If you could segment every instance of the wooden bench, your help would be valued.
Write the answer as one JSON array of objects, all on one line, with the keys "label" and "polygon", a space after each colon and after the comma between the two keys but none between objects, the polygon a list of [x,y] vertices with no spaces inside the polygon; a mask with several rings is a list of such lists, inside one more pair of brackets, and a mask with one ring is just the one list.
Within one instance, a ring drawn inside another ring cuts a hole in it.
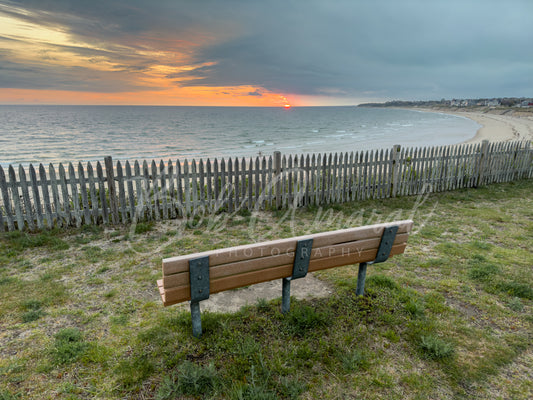
[{"label": "wooden bench", "polygon": [[359,268],[356,295],[363,295],[367,265],[385,261],[391,256],[400,254],[404,252],[413,224],[411,220],[401,221],[340,230],[278,240],[239,246],[180,256],[164,259],[162,263],[163,277],[157,283],[164,306],[168,306],[185,301],[190,301],[193,330],[193,336],[200,337],[202,332],[199,302],[208,299],[210,294],[277,279],[283,279],[282,298],[282,313],[288,312],[290,305],[290,280],[304,277],[309,272],[359,263]]}]

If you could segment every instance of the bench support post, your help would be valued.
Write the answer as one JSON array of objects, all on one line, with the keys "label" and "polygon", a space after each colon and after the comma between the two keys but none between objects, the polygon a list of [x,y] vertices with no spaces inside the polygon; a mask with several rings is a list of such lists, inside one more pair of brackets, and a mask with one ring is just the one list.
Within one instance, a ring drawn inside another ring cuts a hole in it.
[{"label": "bench support post", "polygon": [[201,337],[202,331],[200,305],[200,301],[208,299],[210,294],[209,269],[209,256],[189,260],[189,273],[191,297],[190,305],[192,322],[193,336],[197,338]]},{"label": "bench support post", "polygon": [[197,338],[201,337],[202,333],[202,325],[201,320],[200,303],[198,302],[191,302],[190,305],[192,324],[192,326],[193,336]]},{"label": "bench support post", "polygon": [[283,314],[287,313],[290,309],[290,290],[291,278],[283,278],[282,281],[282,301],[281,310]]},{"label": "bench support post", "polygon": [[367,264],[368,263],[364,262],[359,264],[358,277],[357,281],[356,294],[358,296],[363,296],[364,294],[364,288],[366,276]]},{"label": "bench support post", "polygon": [[372,264],[384,262],[389,258],[390,254],[399,226],[391,226],[384,229],[379,247],[376,256],[375,260],[370,262],[364,262],[359,264],[358,277],[356,291],[356,295],[360,296],[364,295],[364,287],[365,283],[367,266]]},{"label": "bench support post", "polygon": [[292,276],[290,277],[283,278],[282,283],[282,303],[281,310],[284,314],[288,312],[290,308],[290,284],[291,280],[305,277],[307,274],[312,249],[313,239],[298,240],[293,267]]}]

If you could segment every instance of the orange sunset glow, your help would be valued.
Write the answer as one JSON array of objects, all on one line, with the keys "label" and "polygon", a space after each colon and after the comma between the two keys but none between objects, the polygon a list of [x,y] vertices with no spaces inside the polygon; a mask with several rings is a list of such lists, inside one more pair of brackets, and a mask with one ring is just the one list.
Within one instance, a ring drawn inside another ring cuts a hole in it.
[{"label": "orange sunset glow", "polygon": [[282,106],[286,108],[292,107],[284,103],[283,96],[273,93],[266,92],[260,96],[248,95],[258,89],[253,87],[194,87],[192,88],[175,88],[167,90],[111,93],[86,92],[51,90],[19,89],[0,89],[0,103],[7,104],[58,104],[101,105],[175,105],[198,106],[244,106],[273,107]]},{"label": "orange sunset glow", "polygon": [[[110,104],[146,105],[235,106],[283,106],[288,103],[287,93],[275,93],[260,86],[250,85],[201,85],[202,75],[195,76],[195,71],[213,67],[217,62],[196,63],[192,56],[198,47],[212,44],[218,40],[205,33],[192,31],[183,33],[180,37],[152,37],[145,35],[134,37],[121,37],[118,42],[94,41],[75,36],[59,26],[35,22],[37,18],[27,19],[17,18],[7,13],[3,14],[0,6],[0,47],[9,53],[11,62],[26,66],[34,72],[32,78],[38,80],[47,73],[58,75],[55,71],[64,70],[66,75],[57,77],[57,84],[53,85],[44,81],[41,86],[54,86],[41,88],[0,87],[0,104]],[[194,80],[195,85],[187,85]]]}]

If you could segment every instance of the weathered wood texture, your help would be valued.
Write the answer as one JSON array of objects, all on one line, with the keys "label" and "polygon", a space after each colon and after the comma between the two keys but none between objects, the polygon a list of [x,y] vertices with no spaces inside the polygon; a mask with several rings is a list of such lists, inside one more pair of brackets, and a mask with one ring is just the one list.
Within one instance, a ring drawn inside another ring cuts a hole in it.
[{"label": "weathered wood texture", "polygon": [[533,151],[530,142],[513,142],[487,143],[482,144],[420,148],[403,148],[398,145],[391,149],[363,152],[303,155],[276,155],[268,157],[181,161],[138,162],[114,163],[109,156],[101,163],[74,166],[70,164],[35,168],[31,165],[27,168],[9,166],[6,171],[0,166],[0,231],[29,230],[66,226],[80,226],[84,224],[112,224],[186,217],[222,211],[234,212],[244,209],[253,210],[326,204],[445,191],[533,177]]},{"label": "weathered wood texture", "polygon": [[398,225],[398,231],[390,255],[397,255],[404,252],[413,223],[410,219],[398,222],[366,226],[260,243],[240,246],[164,259],[162,263],[163,279],[157,282],[164,305],[166,306],[190,300],[189,260],[209,256],[209,266],[210,294],[240,287],[291,276],[296,248],[298,240],[314,239],[309,266],[309,272],[330,268],[375,260],[385,226]]}]

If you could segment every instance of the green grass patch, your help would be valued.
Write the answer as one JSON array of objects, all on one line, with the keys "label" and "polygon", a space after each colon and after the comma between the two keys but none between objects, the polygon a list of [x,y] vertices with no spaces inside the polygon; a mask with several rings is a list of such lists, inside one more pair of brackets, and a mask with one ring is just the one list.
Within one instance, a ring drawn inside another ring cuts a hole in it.
[{"label": "green grass patch", "polygon": [[84,341],[82,333],[76,328],[66,328],[61,330],[55,335],[54,339],[53,347],[50,352],[51,354],[53,363],[59,365],[72,363],[78,360],[88,348],[88,343]]},{"label": "green grass patch", "polygon": [[438,360],[443,359],[450,357],[454,354],[454,349],[453,344],[447,341],[433,335],[426,336],[422,336],[420,342],[420,347],[425,355],[429,358]]},{"label": "green grass patch", "polygon": [[209,364],[203,367],[185,360],[177,369],[173,375],[165,377],[160,387],[156,398],[162,400],[169,400],[181,396],[202,396],[203,398],[211,396],[216,390],[219,385],[218,382],[217,372],[213,364]]},{"label": "green grass patch", "polygon": [[134,230],[135,234],[140,235],[149,232],[153,231],[155,226],[154,222],[138,222],[135,226]]}]

